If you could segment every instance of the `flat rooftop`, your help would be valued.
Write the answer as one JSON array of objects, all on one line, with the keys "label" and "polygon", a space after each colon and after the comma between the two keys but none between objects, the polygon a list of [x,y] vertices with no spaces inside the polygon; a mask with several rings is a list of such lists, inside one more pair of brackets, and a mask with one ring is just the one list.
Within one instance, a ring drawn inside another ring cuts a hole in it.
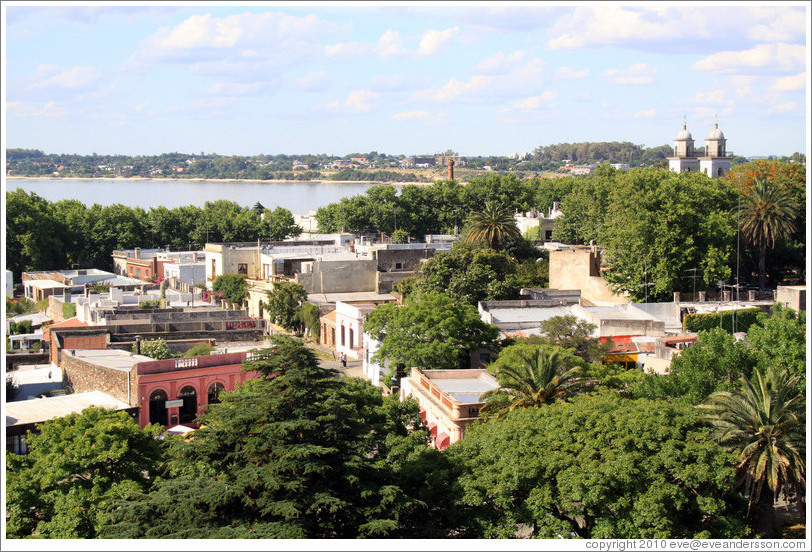
[{"label": "flat rooftop", "polygon": [[341,301],[346,303],[367,302],[378,302],[395,301],[395,297],[390,294],[381,294],[371,291],[369,292],[326,293],[318,293],[308,294],[308,301],[319,304],[334,303]]},{"label": "flat rooftop", "polygon": [[601,320],[650,320],[659,321],[659,319],[649,314],[643,310],[635,307],[629,307],[625,306],[608,306],[584,307],[584,310],[594,317]]},{"label": "flat rooftop", "polygon": [[516,322],[540,322],[558,316],[564,316],[573,314],[571,308],[564,306],[554,306],[552,307],[529,307],[489,308],[488,311],[492,315],[494,324]]},{"label": "flat rooftop", "polygon": [[458,370],[426,370],[421,372],[439,389],[461,404],[482,403],[481,395],[499,387],[497,380],[485,370],[466,371],[478,373],[468,377],[455,377],[454,372],[462,372]]},{"label": "flat rooftop", "polygon": [[86,408],[94,406],[116,410],[125,410],[133,407],[128,404],[99,391],[88,392],[38,399],[34,399],[5,403],[5,424],[7,428],[21,425],[41,423],[51,419],[64,417],[71,414],[80,412]]},{"label": "flat rooftop", "polygon": [[93,350],[87,349],[79,349],[73,351],[73,356],[78,359],[103,367],[124,371],[130,371],[136,363],[145,362],[156,360],[143,355],[138,355],[124,350],[108,349]]}]

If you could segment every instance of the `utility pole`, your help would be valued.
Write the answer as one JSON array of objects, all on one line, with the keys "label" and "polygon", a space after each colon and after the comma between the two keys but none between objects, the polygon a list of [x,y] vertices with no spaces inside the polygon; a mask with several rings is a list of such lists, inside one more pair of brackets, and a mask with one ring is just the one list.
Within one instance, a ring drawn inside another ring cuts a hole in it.
[{"label": "utility pole", "polygon": [[686,272],[690,272],[693,274],[689,276],[686,277],[688,278],[692,278],[693,280],[693,295],[692,300],[695,301],[696,299],[696,280],[698,277],[697,273],[698,269],[697,267],[686,270]]}]

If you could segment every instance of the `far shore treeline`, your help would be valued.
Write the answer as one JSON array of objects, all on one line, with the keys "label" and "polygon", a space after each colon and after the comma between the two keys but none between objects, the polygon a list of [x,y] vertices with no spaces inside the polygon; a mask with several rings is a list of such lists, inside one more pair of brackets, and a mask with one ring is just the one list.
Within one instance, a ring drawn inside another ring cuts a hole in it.
[{"label": "far shore treeline", "polygon": [[[104,155],[54,154],[35,149],[17,149],[7,149],[7,175],[21,177],[52,177],[56,173],[63,178],[108,178],[115,177],[203,179],[280,180],[312,181],[317,180],[390,182],[432,182],[434,171],[445,175],[445,166],[442,162],[435,169],[407,168],[405,155],[389,155],[377,152],[353,153],[343,156],[321,154],[229,156],[212,153],[166,153],[158,155]],[[633,167],[663,165],[672,149],[667,145],[648,148],[629,142],[583,142],[555,144],[538,147],[531,153],[509,156],[482,156],[464,157],[464,164],[457,163],[457,170],[474,171],[488,170],[513,172],[528,177],[544,172],[555,172],[564,164],[626,163]],[[448,150],[443,153],[422,155],[418,157],[459,156],[456,152]],[[747,162],[745,158],[733,158],[733,165]]]},{"label": "far shore treeline", "polygon": [[[787,237],[767,246],[742,238],[738,262],[740,283],[755,283],[759,271],[762,252],[769,285],[800,279],[805,264],[806,202],[805,165],[787,160],[754,161],[734,167],[725,179],[712,179],[701,173],[675,174],[663,168],[635,168],[619,171],[606,164],[598,165],[592,175],[523,179],[514,174],[479,176],[463,184],[455,180],[439,180],[429,185],[405,184],[399,191],[387,185],[369,187],[365,193],[319,208],[316,215],[320,232],[347,232],[406,236],[419,241],[427,234],[463,233],[468,216],[481,210],[486,203],[496,204],[515,212],[548,212],[556,201],[564,215],[557,219],[552,239],[571,244],[599,244],[603,249],[603,264],[611,269],[603,275],[620,290],[629,292],[635,300],[669,300],[674,291],[718,289],[718,282],[733,283],[737,273],[737,206],[756,180],[767,178],[794,204],[792,230]],[[300,232],[289,211],[281,207],[271,211],[258,204],[246,207],[225,199],[206,203],[202,208],[190,205],[172,209],[87,205],[75,200],[50,201],[17,188],[6,193],[7,228],[6,233],[7,267],[18,281],[20,271],[81,267],[112,268],[111,252],[115,249],[143,248],[200,249],[204,243],[280,239]]]}]

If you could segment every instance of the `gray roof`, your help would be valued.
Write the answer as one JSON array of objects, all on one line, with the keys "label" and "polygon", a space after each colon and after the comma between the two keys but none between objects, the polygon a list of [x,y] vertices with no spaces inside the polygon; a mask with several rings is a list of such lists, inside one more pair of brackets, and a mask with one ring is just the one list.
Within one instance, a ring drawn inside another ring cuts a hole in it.
[{"label": "gray roof", "polygon": [[108,349],[93,350],[87,349],[73,350],[73,356],[77,358],[96,365],[118,370],[127,371],[131,370],[135,364],[142,362],[153,361],[150,357],[135,354],[124,350]]},{"label": "gray roof", "polygon": [[123,410],[131,408],[131,406],[100,391],[89,392],[39,399],[35,399],[6,403],[5,408],[5,424],[7,428],[26,424],[39,423],[55,418],[63,417],[73,413],[77,413],[91,406],[96,406],[116,410]]},{"label": "gray roof", "polygon": [[572,314],[571,308],[564,306],[559,306],[555,307],[534,307],[512,308],[490,308],[489,311],[493,318],[493,322],[496,326],[500,323],[533,322],[540,322],[558,316],[564,316]]}]

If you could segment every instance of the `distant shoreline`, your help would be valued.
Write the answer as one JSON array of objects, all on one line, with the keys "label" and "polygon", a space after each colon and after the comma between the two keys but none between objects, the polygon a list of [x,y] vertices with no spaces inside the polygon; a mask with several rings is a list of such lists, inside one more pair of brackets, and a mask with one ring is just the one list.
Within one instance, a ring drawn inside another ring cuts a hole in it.
[{"label": "distant shoreline", "polygon": [[412,184],[422,186],[432,185],[434,182],[409,182],[353,180],[326,180],[322,179],[304,180],[289,180],[275,179],[271,180],[249,179],[238,179],[172,178],[132,177],[102,177],[98,178],[88,177],[20,176],[6,176],[7,181],[17,180],[26,181],[36,180],[51,181],[69,180],[84,181],[119,181],[126,182],[149,181],[157,182],[162,181],[171,182],[232,183],[253,183],[270,184],[279,183],[284,184],[307,183],[332,184],[355,184],[388,185],[395,186]]}]

